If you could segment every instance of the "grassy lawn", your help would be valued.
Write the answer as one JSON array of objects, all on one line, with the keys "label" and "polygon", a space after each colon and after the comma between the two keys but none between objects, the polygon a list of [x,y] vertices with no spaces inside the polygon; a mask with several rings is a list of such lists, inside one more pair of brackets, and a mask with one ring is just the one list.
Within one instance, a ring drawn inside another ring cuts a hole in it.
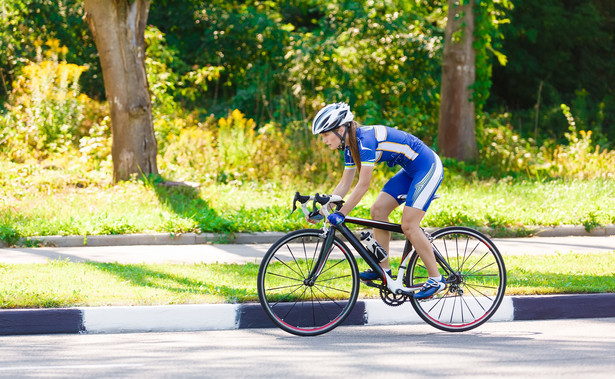
[{"label": "grassy lawn", "polygon": [[[208,303],[232,303],[257,301],[256,280],[258,264],[157,264],[73,263],[65,261],[54,261],[48,264],[34,264],[0,265],[0,308],[22,308],[127,305],[154,305]],[[567,254],[536,256],[505,256],[508,275],[507,295],[516,295],[613,292],[615,288],[615,249],[612,253],[590,254]],[[375,290],[362,285],[361,296],[370,298],[379,296]],[[399,264],[398,258],[393,264]]]},{"label": "grassy lawn", "polygon": [[[289,217],[292,197],[297,189],[306,194],[318,192],[327,193],[331,188],[308,185],[304,187],[267,185],[254,183],[205,185],[197,190],[182,188],[168,188],[152,183],[138,181],[121,183],[114,186],[97,183],[91,178],[81,178],[83,184],[75,176],[33,167],[28,171],[5,162],[0,169],[0,239],[9,244],[15,244],[20,238],[50,235],[91,235],[154,232],[182,233],[187,232],[212,232],[225,233],[255,231],[287,231],[307,226],[302,217],[297,213]],[[519,180],[472,180],[462,179],[451,174],[438,192],[443,196],[431,206],[423,222],[423,226],[441,227],[450,225],[483,226],[494,228],[493,236],[529,234],[534,226],[584,225],[588,230],[597,226],[615,223],[615,179],[533,181]],[[377,178],[371,190],[351,215],[369,218],[369,208],[385,180]],[[393,213],[391,220],[400,220],[400,209]]]}]

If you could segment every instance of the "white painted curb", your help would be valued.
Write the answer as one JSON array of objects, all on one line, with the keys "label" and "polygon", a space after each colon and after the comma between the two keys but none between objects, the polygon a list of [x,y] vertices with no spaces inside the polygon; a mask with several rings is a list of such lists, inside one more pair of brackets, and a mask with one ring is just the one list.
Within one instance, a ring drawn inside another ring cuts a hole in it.
[{"label": "white painted curb", "polygon": [[405,303],[399,306],[394,307],[387,305],[380,299],[365,299],[364,302],[367,321],[366,325],[381,325],[404,324],[425,323],[415,312],[410,303]]},{"label": "white painted curb", "polygon": [[[387,305],[379,299],[364,299],[366,318],[366,325],[382,325],[405,324],[420,324],[424,322],[415,311],[410,303],[405,303],[399,306],[393,307]],[[514,317],[514,307],[512,297],[505,296],[497,311],[488,321],[513,321]]]},{"label": "white painted curb", "polygon": [[196,304],[194,305],[147,306],[104,307],[82,308],[85,333],[114,333],[137,332],[175,331],[214,330],[238,329],[238,322],[237,318],[239,305],[231,304]]}]

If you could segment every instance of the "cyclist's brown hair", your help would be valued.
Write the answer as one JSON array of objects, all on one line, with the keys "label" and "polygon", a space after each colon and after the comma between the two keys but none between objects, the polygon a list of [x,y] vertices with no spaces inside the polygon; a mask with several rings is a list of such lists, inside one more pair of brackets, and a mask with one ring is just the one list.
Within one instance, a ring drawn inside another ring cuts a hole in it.
[{"label": "cyclist's brown hair", "polygon": [[354,161],[358,171],[360,174],[361,166],[361,161],[358,143],[356,131],[359,125],[355,120],[349,122],[346,126],[347,130],[347,138],[346,138],[353,160]]}]

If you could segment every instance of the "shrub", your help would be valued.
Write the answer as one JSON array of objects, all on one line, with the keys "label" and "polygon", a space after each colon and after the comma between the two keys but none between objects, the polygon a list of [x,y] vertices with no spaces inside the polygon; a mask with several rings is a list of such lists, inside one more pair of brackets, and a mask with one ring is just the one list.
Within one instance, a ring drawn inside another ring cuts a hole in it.
[{"label": "shrub", "polygon": [[45,53],[45,59],[43,59],[42,45],[37,46],[37,59],[23,68],[23,72],[16,80],[8,107],[10,114],[4,120],[10,120],[15,132],[10,134],[5,152],[12,154],[15,159],[24,161],[25,155],[40,154],[44,155],[49,152],[63,152],[69,149],[79,125],[83,118],[82,105],[87,97],[79,95],[79,77],[88,68],[58,60],[58,55],[68,53],[65,46],[60,47],[58,40],[50,40],[46,44],[49,48]]},{"label": "shrub", "polygon": [[[492,116],[484,116],[485,124],[478,131],[478,139],[480,154],[480,175],[485,176],[493,176],[498,177],[510,175],[516,176],[523,175],[541,178],[568,178],[572,179],[615,178],[615,151],[603,149],[592,141],[592,131],[577,130],[576,123],[568,106],[562,103],[561,108],[569,126],[569,132],[564,134],[566,143],[555,145],[553,141],[546,141],[540,146],[532,139],[524,139],[514,132],[512,127],[507,123],[508,115]],[[459,163],[452,164],[461,167]]]}]

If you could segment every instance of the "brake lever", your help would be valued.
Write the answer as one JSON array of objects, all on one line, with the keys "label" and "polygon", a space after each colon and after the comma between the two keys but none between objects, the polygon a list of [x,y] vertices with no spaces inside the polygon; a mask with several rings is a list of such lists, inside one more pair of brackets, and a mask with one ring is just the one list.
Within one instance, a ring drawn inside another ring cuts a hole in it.
[{"label": "brake lever", "polygon": [[300,196],[300,193],[297,191],[295,194],[293,201],[293,206],[291,211],[289,215],[289,216],[292,215],[297,208],[296,203],[298,200]]},{"label": "brake lever", "polygon": [[311,213],[309,214],[315,214],[319,213],[319,212],[316,206],[317,200],[317,199],[319,196],[319,194],[317,192],[314,197],[313,204],[313,208]]}]

